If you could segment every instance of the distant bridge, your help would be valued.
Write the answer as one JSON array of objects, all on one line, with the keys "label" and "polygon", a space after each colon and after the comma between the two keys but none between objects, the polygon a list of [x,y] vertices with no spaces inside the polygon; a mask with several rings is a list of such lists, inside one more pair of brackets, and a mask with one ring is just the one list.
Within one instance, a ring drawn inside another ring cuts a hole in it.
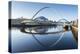
[{"label": "distant bridge", "polygon": [[63,20],[66,22],[70,22],[68,20],[64,19],[60,19],[56,22],[61,22]]}]

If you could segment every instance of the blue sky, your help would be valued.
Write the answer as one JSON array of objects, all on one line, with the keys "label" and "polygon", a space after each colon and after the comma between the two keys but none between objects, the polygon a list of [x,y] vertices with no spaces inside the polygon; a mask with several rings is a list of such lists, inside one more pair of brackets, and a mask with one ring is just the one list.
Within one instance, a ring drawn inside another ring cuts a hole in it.
[{"label": "blue sky", "polygon": [[41,3],[37,3],[23,2],[12,2],[12,18],[14,19],[19,18],[23,16],[25,18],[30,18],[28,19],[32,18],[33,15],[40,9],[44,7],[50,7],[48,8],[47,8],[38,13],[35,17],[35,18],[41,16],[43,16],[49,19],[50,20],[54,20],[52,21],[56,20],[56,21],[60,19],[65,19],[70,20],[68,21],[74,20],[78,18],[78,9],[77,5],[69,5],[59,4],[55,4]]}]

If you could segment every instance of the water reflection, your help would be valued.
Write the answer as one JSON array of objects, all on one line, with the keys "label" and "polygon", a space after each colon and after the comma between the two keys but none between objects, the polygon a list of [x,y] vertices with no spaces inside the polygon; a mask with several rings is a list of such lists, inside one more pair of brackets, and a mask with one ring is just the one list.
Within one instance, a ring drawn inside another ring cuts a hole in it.
[{"label": "water reflection", "polygon": [[[23,27],[20,29],[20,31],[27,34],[31,34],[33,37],[37,41],[37,43],[39,43],[42,46],[46,48],[49,48],[49,47],[55,46],[56,44],[58,44],[59,41],[61,40],[64,34],[65,31],[64,30],[63,26],[57,26],[57,25],[56,26],[35,26],[35,27]],[[45,37],[41,37],[42,36],[45,34],[46,37],[50,38],[48,41],[46,40],[47,42],[44,42],[45,40],[43,41],[40,40],[40,38],[43,40]],[[54,41],[50,40],[52,38],[48,36],[55,36],[55,38]],[[68,30],[66,30],[67,32]],[[40,37],[38,38],[38,37]],[[49,41],[49,42],[48,42]],[[51,42],[50,41],[51,41]]]},{"label": "water reflection", "polygon": [[51,33],[56,34],[54,33],[64,32],[64,30],[63,26],[59,26],[55,25],[57,26],[41,26],[29,27],[23,27],[19,30],[24,33],[28,33],[41,34],[47,34]]},{"label": "water reflection", "polygon": [[[20,52],[33,51],[48,50],[65,49],[67,49],[72,48],[70,49],[75,48],[77,48],[77,45],[75,41],[71,32],[72,31],[64,31],[64,28],[63,26],[46,26],[48,27],[44,26],[40,26],[38,27],[22,27],[18,29],[19,28],[14,28],[16,29],[12,28],[11,30],[11,34],[12,44],[12,48],[13,52]],[[58,31],[63,31],[63,32],[54,33]]]}]

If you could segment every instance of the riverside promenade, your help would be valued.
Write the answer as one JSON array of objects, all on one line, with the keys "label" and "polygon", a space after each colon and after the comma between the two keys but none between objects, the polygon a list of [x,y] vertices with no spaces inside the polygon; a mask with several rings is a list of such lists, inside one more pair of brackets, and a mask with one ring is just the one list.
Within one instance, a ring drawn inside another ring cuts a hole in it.
[{"label": "riverside promenade", "polygon": [[71,25],[73,26],[71,26],[71,30],[73,34],[73,35],[77,42],[78,42],[78,26]]}]

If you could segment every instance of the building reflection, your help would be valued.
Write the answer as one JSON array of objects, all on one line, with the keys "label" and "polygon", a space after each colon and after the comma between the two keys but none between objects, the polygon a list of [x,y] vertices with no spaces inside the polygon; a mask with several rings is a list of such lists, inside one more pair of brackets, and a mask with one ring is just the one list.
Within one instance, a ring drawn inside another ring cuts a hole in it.
[{"label": "building reflection", "polygon": [[[39,34],[44,34],[53,33],[54,34],[55,33],[64,32],[69,30],[69,27],[68,26],[64,27],[55,25],[53,26],[41,26],[29,27],[22,27],[20,30],[21,32],[25,33],[29,33],[32,34],[30,33]],[[50,31],[49,32],[49,30],[50,30]]]}]

